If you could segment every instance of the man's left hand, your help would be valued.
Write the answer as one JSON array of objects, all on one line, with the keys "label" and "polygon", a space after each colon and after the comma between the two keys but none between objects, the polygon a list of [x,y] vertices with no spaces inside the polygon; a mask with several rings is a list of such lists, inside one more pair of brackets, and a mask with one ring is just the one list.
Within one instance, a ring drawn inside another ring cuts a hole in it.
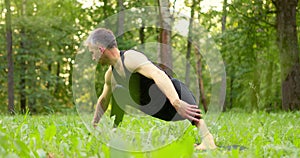
[{"label": "man's left hand", "polygon": [[197,105],[191,105],[187,103],[184,101],[180,100],[176,100],[173,104],[173,105],[177,111],[179,115],[184,118],[194,122],[197,123],[199,122],[201,117],[202,117],[201,112],[201,111],[198,107]]}]

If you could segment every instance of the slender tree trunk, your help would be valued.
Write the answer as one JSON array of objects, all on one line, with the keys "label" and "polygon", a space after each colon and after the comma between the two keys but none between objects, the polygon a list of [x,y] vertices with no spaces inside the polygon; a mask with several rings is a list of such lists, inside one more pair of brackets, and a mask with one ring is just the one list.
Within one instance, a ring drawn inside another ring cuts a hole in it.
[{"label": "slender tree trunk", "polygon": [[[48,64],[47,67],[49,72],[47,73],[51,74],[52,70],[52,64]],[[46,87],[49,91],[51,86],[51,81],[47,81]],[[70,76],[72,76],[71,74]],[[71,68],[72,68],[72,67],[71,66]],[[70,81],[70,83],[71,83],[71,82]]]},{"label": "slender tree trunk", "polygon": [[[69,84],[68,86],[71,90],[72,88],[72,77],[73,79],[72,75],[69,75]],[[73,66],[72,62],[67,63],[69,64],[70,68],[69,74],[73,74]]]},{"label": "slender tree trunk", "polygon": [[8,111],[10,114],[14,114],[15,113],[14,106],[14,66],[13,59],[12,42],[12,38],[11,19],[11,15],[10,4],[10,0],[5,0],[5,6],[7,11],[5,15],[6,29],[6,40],[7,44],[6,45],[7,49],[7,53],[8,71]]},{"label": "slender tree trunk", "polygon": [[[171,46],[172,20],[173,22],[172,17],[170,13],[169,6],[169,0],[158,0],[160,17],[160,27],[161,25],[160,34],[160,42],[161,44],[159,57],[160,63],[166,66],[167,66],[171,71],[173,67],[172,62],[172,44]],[[172,74],[172,72],[169,72],[167,73]]]},{"label": "slender tree trunk", "polygon": [[122,40],[124,31],[124,27],[125,13],[121,11],[125,10],[124,9],[123,0],[118,0],[119,13],[118,16],[118,20],[117,24],[118,23],[117,27],[118,37],[121,41]]},{"label": "slender tree trunk", "polygon": [[[261,75],[260,67],[258,67],[259,63],[259,55],[257,54],[261,54],[259,52],[255,52],[255,48],[253,51],[254,53],[253,55],[254,59],[252,63],[253,70],[252,74],[253,73],[252,79],[253,81],[253,85],[254,87],[250,90],[252,90],[251,99],[252,106],[252,110],[259,110],[261,101],[260,102],[261,97],[260,95],[260,91],[261,81],[260,83]],[[256,10],[260,13],[262,13],[264,11],[263,6],[264,5],[262,1],[258,1],[256,5],[257,5]],[[261,47],[261,43],[260,42],[256,40],[251,40],[255,42],[251,45],[255,45],[259,48]],[[252,39],[256,39],[257,37],[257,35],[255,34],[251,35],[253,36]]]},{"label": "slender tree trunk", "polygon": [[227,16],[227,0],[225,0],[223,1],[223,5],[222,14],[223,12],[222,17],[222,32],[223,34],[226,30],[226,26]]},{"label": "slender tree trunk", "polygon": [[[27,75],[31,76],[27,85],[31,93],[28,98],[28,109],[31,114],[33,114],[37,112],[36,105],[38,97],[37,96],[38,90],[37,92],[37,88],[40,84],[38,79],[37,81],[37,75],[36,70],[37,70],[41,69],[35,63],[37,62],[33,59],[31,59],[29,65],[29,67],[30,73]],[[47,104],[46,102],[43,103]],[[32,56],[34,55],[32,54],[31,54]],[[25,112],[26,114],[26,111]]]},{"label": "slender tree trunk", "polygon": [[[20,103],[21,113],[24,114],[26,113],[27,102],[26,85],[26,75],[27,69],[26,52],[27,54],[26,45],[26,36],[25,29],[26,28],[22,27],[20,32],[21,36],[21,41],[20,45],[21,51],[21,58],[20,65],[22,65],[23,70],[22,68],[20,75]],[[26,0],[22,0],[21,12],[21,16],[24,17],[26,13]]]},{"label": "slender tree trunk", "polygon": [[56,95],[59,91],[59,81],[60,75],[59,77],[60,71],[60,64],[58,61],[57,65],[56,74],[56,83],[54,92]]},{"label": "slender tree trunk", "polygon": [[280,52],[281,79],[282,105],[283,110],[296,110],[296,109],[300,110],[300,73],[299,52],[298,39],[297,34],[296,25],[296,9],[298,4],[298,0],[276,0],[274,3],[277,9],[276,22],[277,31],[278,45]]},{"label": "slender tree trunk", "polygon": [[[222,17],[221,21],[222,25],[222,33],[224,34],[226,30],[227,14],[227,0],[224,0],[223,2]],[[229,103],[229,107],[233,106],[232,105],[232,96],[231,98],[233,91],[232,93],[232,89],[233,85],[232,87],[233,78],[231,75],[229,79],[230,81],[229,96],[230,96]],[[226,111],[226,101],[224,105],[223,103],[223,111]],[[222,43],[223,48],[226,44],[225,40],[226,42],[225,38]]]},{"label": "slender tree trunk", "polygon": [[229,98],[229,107],[227,108],[231,109],[233,106],[233,97],[234,97],[233,93],[234,89],[233,91],[234,87],[233,89],[234,81],[235,79],[234,74],[231,74],[230,79],[230,84],[229,89],[230,87],[229,91],[230,89]]},{"label": "slender tree trunk", "polygon": [[[107,15],[108,11],[104,11],[109,7],[108,4],[108,0],[103,0],[103,5],[104,3],[103,10],[104,8],[103,15],[104,17],[108,17],[108,13]],[[110,24],[108,20],[105,20],[105,26],[106,28],[110,28],[111,25]]]},{"label": "slender tree trunk", "polygon": [[142,25],[139,30],[139,36],[140,42],[142,46],[141,50],[142,49],[144,52],[145,48],[145,44],[144,46],[145,40],[145,31],[144,33],[145,25],[143,21],[142,24]]},{"label": "slender tree trunk", "polygon": [[274,65],[272,61],[270,61],[268,67],[266,77],[266,82],[268,86],[268,88],[267,88],[265,93],[264,96],[266,98],[264,108],[265,106],[266,111],[270,111],[274,109],[274,106],[272,102],[271,101],[271,97],[275,95],[274,94],[272,90],[273,88],[273,84],[272,80],[273,76],[273,70],[274,72],[273,65]]},{"label": "slender tree trunk", "polygon": [[199,51],[201,47],[197,46],[195,48],[196,61],[197,65],[197,74],[198,82],[200,90],[201,103],[202,103],[205,113],[208,111],[207,103],[205,94],[203,82],[202,67],[201,55]]},{"label": "slender tree trunk", "polygon": [[[202,61],[201,59],[202,57],[200,53],[200,47],[202,46],[197,43],[195,43],[194,48],[195,55],[196,59],[196,70],[198,82],[199,89],[200,95],[200,101],[203,106],[205,113],[209,112],[208,111],[207,101],[206,99],[204,87],[203,81],[202,68]],[[200,1],[193,0],[193,3],[191,13],[191,17],[194,17],[194,13],[195,9],[196,5],[200,5]],[[198,18],[200,22],[200,14],[198,17]],[[188,35],[191,36],[194,34],[192,33]],[[192,24],[192,29],[190,30],[193,30],[193,26]],[[192,11],[193,9],[194,11]],[[200,9],[199,10],[200,12]],[[191,24],[191,21],[190,22]],[[193,24],[193,21],[192,22]]]},{"label": "slender tree trunk", "polygon": [[189,29],[187,42],[187,46],[186,63],[186,69],[185,80],[185,84],[186,84],[188,88],[190,84],[190,69],[191,65],[190,64],[190,60],[192,44],[193,40],[192,42],[193,27],[193,23],[195,8],[195,4],[196,6],[195,0],[193,0],[193,1],[190,14],[189,25]]},{"label": "slender tree trunk", "polygon": [[255,62],[253,66],[254,69],[252,73],[253,73],[252,77],[252,81],[253,87],[251,89],[251,100],[252,110],[259,110],[259,100],[260,82],[259,83],[260,79],[260,73],[258,68],[257,67],[258,61],[257,63],[257,57],[255,57],[256,59],[253,61]]}]

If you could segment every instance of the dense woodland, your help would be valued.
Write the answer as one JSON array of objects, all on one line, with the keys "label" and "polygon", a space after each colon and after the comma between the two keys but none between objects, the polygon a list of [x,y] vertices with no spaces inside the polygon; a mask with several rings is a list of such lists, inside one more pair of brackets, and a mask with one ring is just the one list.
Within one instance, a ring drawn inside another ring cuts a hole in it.
[{"label": "dense woodland", "polygon": [[[72,74],[76,55],[88,33],[107,18],[127,9],[143,10],[143,6],[153,6],[160,8],[157,20],[161,28],[155,26],[151,27],[142,25],[149,17],[127,20],[134,15],[120,14],[116,20],[105,21],[107,26],[117,34],[124,33],[117,37],[120,49],[129,49],[144,43],[157,42],[171,46],[188,59],[189,63],[181,63],[182,71],[177,73],[187,73],[192,69],[197,70],[199,85],[190,85],[188,76],[184,80],[191,87],[199,87],[201,105],[207,105],[208,110],[211,96],[211,81],[210,70],[207,66],[208,62],[196,48],[198,42],[193,42],[192,37],[195,33],[190,30],[197,30],[196,26],[200,26],[210,34],[222,56],[226,72],[226,94],[223,107],[224,111],[243,109],[248,111],[259,110],[271,111],[286,110],[300,110],[300,77],[299,28],[300,24],[298,0],[254,0],[250,1],[244,0],[224,0],[222,4],[223,9],[219,10],[212,8],[204,11],[200,0],[184,0],[181,6],[179,0],[154,0],[150,1],[126,0],[111,1],[105,0],[94,0],[92,5],[74,0],[66,0],[62,1],[56,0],[6,0],[0,2],[1,6],[0,29],[1,33],[0,56],[0,96],[1,104],[0,109],[1,113],[27,113],[40,113],[74,112],[75,108],[72,93]],[[173,21],[178,20],[173,9],[187,13],[190,18],[187,37],[176,34],[175,27]],[[159,59],[161,63],[168,65],[172,68],[172,49],[168,47],[160,47]],[[131,23],[138,27],[129,31],[124,32],[122,27],[124,23]],[[98,96],[100,94],[103,83],[103,79],[97,79],[95,85]],[[103,67],[97,67],[97,78],[103,77],[104,72]]]}]

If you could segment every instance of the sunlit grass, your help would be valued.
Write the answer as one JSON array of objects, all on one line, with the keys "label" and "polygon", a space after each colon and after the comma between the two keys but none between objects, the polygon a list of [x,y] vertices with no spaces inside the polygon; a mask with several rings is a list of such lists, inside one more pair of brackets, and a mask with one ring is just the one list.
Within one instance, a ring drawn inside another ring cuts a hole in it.
[{"label": "sunlit grass", "polygon": [[[0,157],[98,157],[175,157],[300,157],[300,113],[266,113],[262,112],[256,113],[236,113],[230,112],[221,114],[217,122],[210,127],[218,146],[239,145],[247,147],[247,149],[242,151],[236,150],[225,150],[219,149],[211,151],[200,152],[193,150],[193,142],[200,142],[200,138],[193,127],[178,129],[169,132],[169,136],[175,135],[173,131],[184,131],[181,137],[171,144],[152,151],[144,152],[129,152],[110,148],[100,140],[101,136],[96,137],[88,131],[85,125],[77,115],[65,115],[27,116],[0,116]],[[156,119],[140,120],[134,120],[135,118],[127,116],[118,132],[119,137],[127,137],[126,130],[134,131],[151,129],[152,125],[159,124]],[[159,142],[159,139],[168,139],[168,136],[160,135],[159,128],[151,131],[157,134],[148,135],[147,141],[149,136],[153,137],[154,142]],[[142,137],[138,142],[136,137],[135,139],[140,148],[145,147],[150,144],[145,143]],[[125,143],[122,139],[116,139],[117,143]],[[147,122],[150,126],[145,125],[145,128],[140,127]]]}]

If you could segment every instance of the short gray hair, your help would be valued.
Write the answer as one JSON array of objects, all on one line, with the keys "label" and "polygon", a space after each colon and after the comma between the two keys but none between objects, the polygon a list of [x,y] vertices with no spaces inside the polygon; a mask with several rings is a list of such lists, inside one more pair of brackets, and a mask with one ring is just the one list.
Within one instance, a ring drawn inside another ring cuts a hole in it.
[{"label": "short gray hair", "polygon": [[108,29],[102,28],[98,28],[93,31],[92,31],[85,42],[85,46],[91,47],[95,47],[99,45],[100,45],[106,48],[110,49],[118,46],[117,45],[116,39],[112,31]]}]

